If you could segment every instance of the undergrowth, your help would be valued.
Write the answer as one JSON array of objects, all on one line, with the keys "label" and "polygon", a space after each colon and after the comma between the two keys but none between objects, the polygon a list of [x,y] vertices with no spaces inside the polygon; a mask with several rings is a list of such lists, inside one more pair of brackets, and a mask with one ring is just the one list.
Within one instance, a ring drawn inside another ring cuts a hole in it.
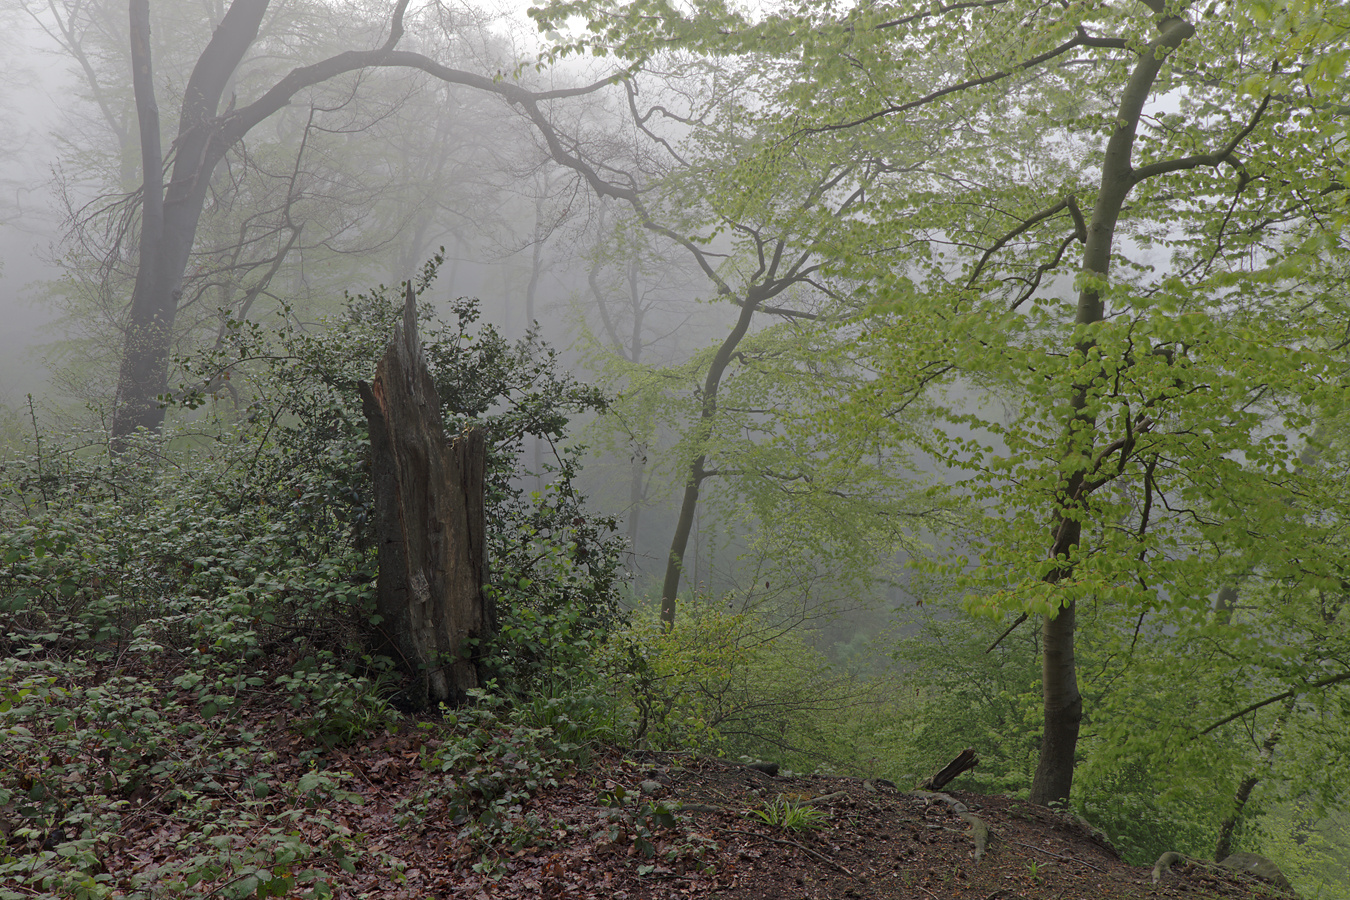
[{"label": "undergrowth", "polygon": [[[300,331],[285,317],[271,330],[257,323],[232,323],[220,348],[181,362],[184,381],[163,436],[142,436],[114,455],[92,435],[49,435],[0,458],[0,900],[28,897],[328,896],[323,870],[389,863],[366,857],[361,836],[326,813],[328,800],[360,801],[342,773],[327,769],[330,752],[406,725],[392,703],[404,674],[378,654],[372,598],[377,567],[365,427],[356,382],[371,378],[402,304],[379,292],[350,299],[347,314],[317,333]],[[441,749],[424,762],[439,773],[440,798],[486,851],[527,841],[537,830],[525,809],[530,794],[623,729],[590,664],[609,631],[621,626],[619,549],[607,520],[592,516],[571,486],[574,458],[559,454],[541,493],[522,492],[521,445],[531,434],[560,446],[571,414],[603,405],[603,396],[557,371],[552,353],[532,335],[513,345],[477,322],[476,306],[463,300],[449,325],[427,324],[424,345],[450,434],[476,422],[489,431],[489,554],[498,632],[478,649],[496,679],[494,692],[435,726]],[[110,872],[103,861],[147,822],[157,822],[156,851],[129,872]],[[301,740],[298,760],[276,759],[277,725]]]}]

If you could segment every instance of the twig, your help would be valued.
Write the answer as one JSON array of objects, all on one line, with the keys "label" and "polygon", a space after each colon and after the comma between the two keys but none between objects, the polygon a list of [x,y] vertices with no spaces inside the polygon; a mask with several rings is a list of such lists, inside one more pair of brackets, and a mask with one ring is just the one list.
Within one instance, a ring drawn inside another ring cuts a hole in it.
[{"label": "twig", "polygon": [[795,842],[770,837],[752,832],[741,831],[734,829],[723,829],[729,833],[742,835],[796,848],[816,857],[827,864],[832,866],[850,877],[855,877],[852,872],[842,865],[817,851]]},{"label": "twig", "polygon": [[1061,855],[1027,843],[1005,838],[1008,842],[1032,849],[1063,861],[1078,863],[1086,866],[1099,872],[1103,872],[1104,870],[1084,860],[1078,858]]},{"label": "twig", "polygon": [[986,649],[986,653],[992,652],[998,645],[1020,625],[1028,619],[1028,614],[1023,612],[1016,621],[1010,626]]}]

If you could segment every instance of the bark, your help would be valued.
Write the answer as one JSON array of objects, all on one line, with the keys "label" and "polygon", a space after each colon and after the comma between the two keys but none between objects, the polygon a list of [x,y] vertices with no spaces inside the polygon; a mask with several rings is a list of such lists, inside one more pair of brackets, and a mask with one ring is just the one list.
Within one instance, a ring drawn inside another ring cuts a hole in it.
[{"label": "bark", "polygon": [[1038,762],[1029,799],[1034,803],[1046,805],[1067,800],[1071,792],[1076,748],[1082,717],[1082,699],[1077,685],[1074,636],[1076,613],[1075,606],[1071,601],[1055,615],[1046,617],[1042,635],[1044,643],[1042,680],[1044,725]]},{"label": "bark", "polygon": [[486,577],[484,502],[486,443],[483,429],[471,428],[447,444],[441,422],[440,401],[422,357],[416,322],[415,294],[409,284],[404,315],[370,385],[360,384],[364,411],[370,426],[379,562],[377,597],[382,649],[394,658],[412,680],[407,695],[411,706],[463,703],[469,690],[479,685],[477,666],[471,654],[471,642],[491,633],[494,616],[482,588]]},{"label": "bark", "polygon": [[[1079,327],[1097,324],[1106,318],[1101,283],[1109,273],[1112,245],[1119,216],[1130,191],[1141,177],[1132,167],[1131,158],[1141,114],[1166,56],[1194,33],[1194,27],[1182,19],[1169,17],[1159,20],[1160,36],[1141,52],[1122,95],[1114,129],[1104,157],[1098,197],[1086,233],[1082,269],[1089,278],[1080,292],[1075,322]],[[1071,792],[1079,730],[1082,717],[1082,701],[1077,684],[1075,658],[1075,607],[1070,601],[1059,610],[1046,616],[1043,633],[1043,698],[1044,732],[1029,800],[1040,805],[1067,801]],[[1055,536],[1050,557],[1062,561],[1045,576],[1052,584],[1071,577],[1081,534],[1080,517],[1092,489],[1082,470],[1071,473],[1052,525]],[[1066,453],[1077,447],[1095,431],[1095,416],[1089,411],[1090,382],[1076,386],[1071,403],[1075,411],[1064,438]],[[1093,347],[1090,337],[1074,348],[1086,358]],[[1145,0],[1150,7],[1162,14],[1162,0]]]}]

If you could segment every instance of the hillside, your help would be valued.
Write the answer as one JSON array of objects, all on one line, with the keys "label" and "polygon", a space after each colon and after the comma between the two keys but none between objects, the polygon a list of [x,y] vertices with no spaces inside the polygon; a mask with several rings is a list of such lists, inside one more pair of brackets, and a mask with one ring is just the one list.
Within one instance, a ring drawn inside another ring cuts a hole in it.
[{"label": "hillside", "polygon": [[[6,846],[0,877],[0,897],[323,896],[383,898],[744,898],[972,898],[976,900],[1110,900],[1147,897],[1250,898],[1274,894],[1267,884],[1193,864],[1181,864],[1154,886],[1148,869],[1128,866],[1088,827],[1060,813],[999,797],[905,793],[888,784],[825,776],[775,775],[723,759],[568,746],[546,729],[525,726],[498,702],[432,722],[384,717],[358,700],[305,692],[319,681],[260,669],[236,675],[232,695],[189,674],[178,653],[120,654],[87,664],[67,645],[42,634],[8,647],[0,706],[0,830]],[[973,830],[962,806],[989,827],[988,849],[976,860]]]}]

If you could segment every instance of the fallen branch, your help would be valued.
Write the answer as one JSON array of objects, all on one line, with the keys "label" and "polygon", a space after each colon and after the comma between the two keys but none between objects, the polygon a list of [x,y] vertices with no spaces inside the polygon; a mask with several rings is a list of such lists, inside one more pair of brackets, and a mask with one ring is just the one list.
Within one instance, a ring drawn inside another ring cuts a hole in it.
[{"label": "fallen branch", "polygon": [[977,861],[981,859],[993,834],[985,822],[970,812],[963,803],[944,793],[933,793],[922,791],[915,791],[910,795],[923,800],[927,804],[937,801],[946,804],[950,809],[955,814],[971,828],[967,833],[974,845],[973,858]]},{"label": "fallen branch", "polygon": [[921,786],[922,790],[937,792],[961,774],[975,767],[980,762],[972,747],[966,749],[939,771],[933,775]]}]

